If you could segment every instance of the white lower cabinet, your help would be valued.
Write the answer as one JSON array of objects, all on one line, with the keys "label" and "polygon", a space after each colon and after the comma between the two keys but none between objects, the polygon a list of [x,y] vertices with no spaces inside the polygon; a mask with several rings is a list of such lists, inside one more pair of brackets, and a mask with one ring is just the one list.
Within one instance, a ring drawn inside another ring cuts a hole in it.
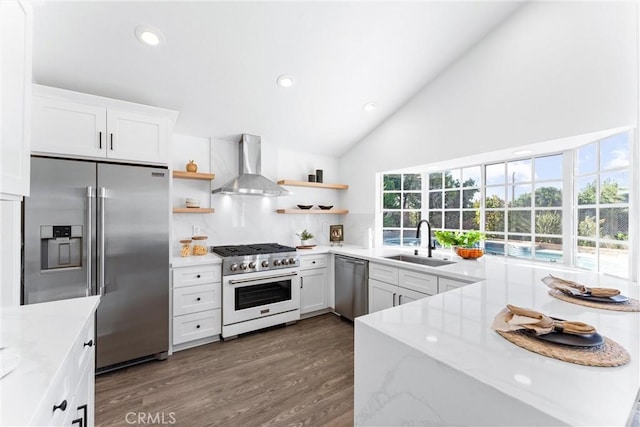
[{"label": "white lower cabinet", "polygon": [[95,336],[94,317],[92,314],[80,335],[51,386],[42,400],[32,419],[32,425],[61,426],[94,426],[95,388]]},{"label": "white lower cabinet", "polygon": [[370,263],[369,268],[369,313],[371,313],[413,301],[433,295],[438,292],[438,277],[423,273],[378,264]]},{"label": "white lower cabinet", "polygon": [[439,289],[440,293],[446,292],[455,289],[465,286],[473,282],[468,282],[451,279],[449,278],[441,277],[439,280]]},{"label": "white lower cabinet", "polygon": [[302,315],[326,309],[328,306],[327,298],[328,290],[328,280],[327,255],[305,255],[301,257],[300,284],[300,314]]},{"label": "white lower cabinet", "polygon": [[173,267],[172,272],[172,340],[173,350],[179,350],[219,339],[222,324],[221,269],[220,265],[214,264],[207,264],[198,266],[180,267]]}]

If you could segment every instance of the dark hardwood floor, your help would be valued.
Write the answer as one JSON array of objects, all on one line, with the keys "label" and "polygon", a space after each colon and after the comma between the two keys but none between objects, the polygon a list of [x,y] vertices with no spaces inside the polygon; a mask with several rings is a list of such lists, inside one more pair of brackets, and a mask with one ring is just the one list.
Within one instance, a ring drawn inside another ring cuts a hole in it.
[{"label": "dark hardwood floor", "polygon": [[96,425],[115,426],[172,424],[179,426],[325,426],[349,426],[353,424],[353,325],[332,314],[323,315],[303,320],[291,326],[274,328],[243,335],[235,340],[214,343],[175,353],[167,361],[154,361],[98,376],[96,380]]}]

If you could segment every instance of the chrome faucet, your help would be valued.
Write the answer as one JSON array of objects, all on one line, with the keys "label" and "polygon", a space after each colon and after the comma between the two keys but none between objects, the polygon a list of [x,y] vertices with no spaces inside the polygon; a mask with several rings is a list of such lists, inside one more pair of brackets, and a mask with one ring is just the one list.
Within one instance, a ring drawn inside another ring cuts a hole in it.
[{"label": "chrome faucet", "polygon": [[[423,219],[418,223],[416,235],[416,239],[420,239],[420,235],[421,229],[422,224],[425,223],[427,224],[428,232],[428,250],[427,255],[428,257],[432,257],[432,250],[435,249],[435,245],[433,244],[431,235],[432,233],[431,226],[428,220],[424,219]],[[418,255],[418,250],[417,248],[414,252],[415,255]]]}]

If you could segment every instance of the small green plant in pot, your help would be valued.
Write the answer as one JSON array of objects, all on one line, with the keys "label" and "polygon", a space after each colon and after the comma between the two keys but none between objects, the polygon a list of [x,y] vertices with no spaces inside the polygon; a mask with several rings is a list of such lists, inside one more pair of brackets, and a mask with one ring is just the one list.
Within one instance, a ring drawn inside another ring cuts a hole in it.
[{"label": "small green plant in pot", "polygon": [[314,236],[313,234],[306,229],[305,229],[300,233],[295,234],[300,238],[302,247],[303,246],[305,246],[309,244],[309,240],[313,238]]},{"label": "small green plant in pot", "polygon": [[456,231],[435,231],[435,236],[439,243],[444,247],[453,247],[457,255],[467,259],[473,259],[481,257],[484,253],[484,251],[478,247],[479,242],[485,239],[484,233],[475,230],[471,230],[466,232]]}]

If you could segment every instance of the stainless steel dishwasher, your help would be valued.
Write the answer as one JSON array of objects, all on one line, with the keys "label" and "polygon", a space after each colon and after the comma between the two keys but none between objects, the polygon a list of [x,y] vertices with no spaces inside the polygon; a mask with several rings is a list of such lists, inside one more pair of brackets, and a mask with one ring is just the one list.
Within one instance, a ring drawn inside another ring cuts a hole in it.
[{"label": "stainless steel dishwasher", "polygon": [[368,313],[368,261],[348,257],[339,255],[335,255],[335,312],[352,321],[354,318]]}]

